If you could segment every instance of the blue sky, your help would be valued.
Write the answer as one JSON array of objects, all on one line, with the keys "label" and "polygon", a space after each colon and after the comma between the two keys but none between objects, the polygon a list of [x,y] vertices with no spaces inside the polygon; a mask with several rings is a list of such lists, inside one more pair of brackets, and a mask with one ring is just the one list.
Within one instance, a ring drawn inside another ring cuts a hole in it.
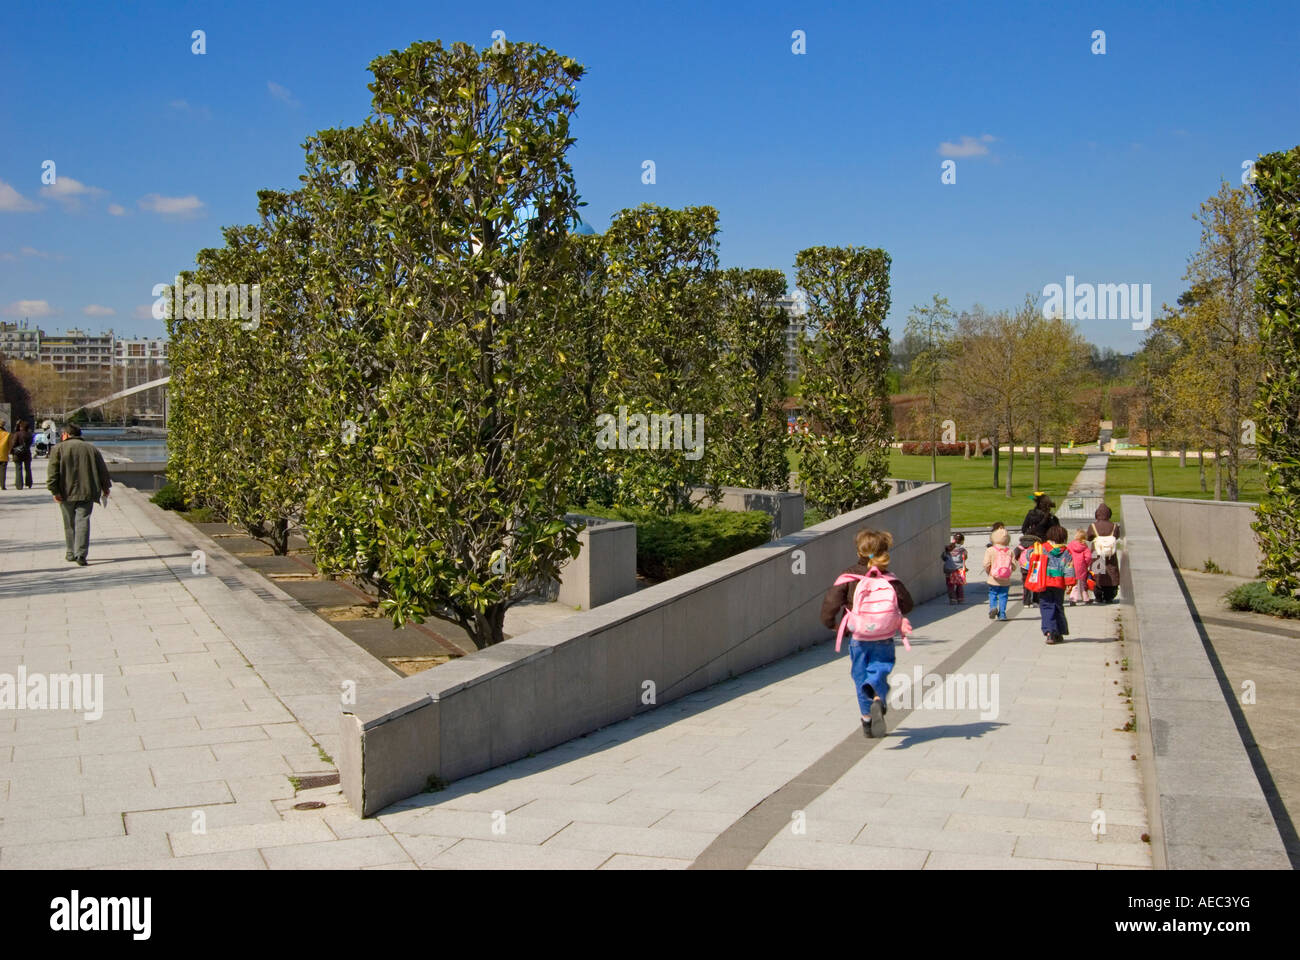
[{"label": "blue sky", "polygon": [[[1244,160],[1300,142],[1300,6],[1293,2],[1092,4],[496,3],[489,5],[420,2],[38,3],[9,1],[0,20],[0,318],[28,313],[49,332],[72,326],[158,336],[164,325],[148,316],[152,287],[189,265],[197,249],[220,244],[220,226],[254,220],[256,189],[296,187],[304,138],[320,128],[358,123],[369,111],[368,62],[420,39],[491,44],[493,30],[550,46],[585,64],[571,158],[589,221],[602,230],[614,211],[640,203],[710,204],[720,209],[722,264],[792,270],[796,251],[815,244],[881,246],[893,256],[891,325],[899,333],[910,307],[940,292],[957,308],[1013,306],[1051,282],[1150,283],[1155,303],[1174,301],[1199,234],[1192,215],[1223,179],[1239,186]],[[1140,341],[1127,320],[1081,323],[1088,339],[1128,351]],[[55,160],[59,184],[42,187],[45,160]],[[957,183],[941,184],[941,163],[955,159]],[[206,54],[190,53],[194,29],[206,31]],[[642,161],[655,161],[656,183],[642,184]],[[806,54],[792,54],[794,30],[806,32]],[[1090,52],[1097,29],[1106,31],[1106,54]]]}]

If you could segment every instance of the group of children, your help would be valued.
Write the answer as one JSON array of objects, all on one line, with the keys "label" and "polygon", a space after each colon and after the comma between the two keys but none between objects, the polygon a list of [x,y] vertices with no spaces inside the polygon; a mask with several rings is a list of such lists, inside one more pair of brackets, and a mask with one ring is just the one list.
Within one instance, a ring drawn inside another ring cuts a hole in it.
[{"label": "group of children", "polygon": [[[1063,607],[1094,603],[1113,602],[1118,586],[1118,525],[1110,521],[1111,511],[1102,503],[1088,529],[1076,529],[1071,537],[1052,512],[1052,500],[1041,492],[1034,493],[1035,506],[1026,517],[1019,546],[1012,548],[1005,523],[995,523],[982,562],[988,589],[990,619],[1004,620],[1014,570],[1020,569],[1025,583],[1025,605],[1039,605],[1041,628],[1048,644],[1058,644],[1069,631]],[[911,627],[905,616],[914,608],[908,589],[888,570],[892,536],[889,532],[863,529],[856,536],[858,563],[846,570],[826,592],[821,611],[822,624],[833,630],[839,621],[838,651],[846,628],[850,635],[850,668],[859,702],[864,735],[870,738],[885,736],[889,676],[895,665],[894,635],[901,633],[906,646]],[[963,534],[955,533],[941,555],[950,605],[963,603],[968,557]]]}]

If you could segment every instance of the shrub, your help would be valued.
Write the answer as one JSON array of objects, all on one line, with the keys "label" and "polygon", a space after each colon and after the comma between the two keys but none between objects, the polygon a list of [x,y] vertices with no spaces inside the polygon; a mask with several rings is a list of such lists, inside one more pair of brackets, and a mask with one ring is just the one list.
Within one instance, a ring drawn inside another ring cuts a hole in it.
[{"label": "shrub", "polygon": [[187,504],[184,496],[179,486],[173,482],[168,481],[149,499],[162,509],[177,511],[187,509]]},{"label": "shrub", "polygon": [[1300,619],[1300,599],[1289,596],[1278,596],[1270,592],[1266,584],[1260,580],[1240,585],[1225,595],[1231,609],[1249,611],[1284,618]]},{"label": "shrub", "polygon": [[602,507],[590,505],[581,512],[589,515],[635,523],[637,531],[637,569],[644,576],[659,580],[675,577],[768,542],[771,538],[771,517],[762,511],[731,511],[714,508],[663,515],[649,509],[633,507]]},{"label": "shrub", "polygon": [[[964,456],[968,450],[971,456],[978,456],[991,448],[991,443],[981,440],[978,445],[974,442],[936,443],[937,456]],[[929,456],[931,452],[931,443],[927,441],[908,441],[901,444],[900,452],[905,455],[922,455]]]}]

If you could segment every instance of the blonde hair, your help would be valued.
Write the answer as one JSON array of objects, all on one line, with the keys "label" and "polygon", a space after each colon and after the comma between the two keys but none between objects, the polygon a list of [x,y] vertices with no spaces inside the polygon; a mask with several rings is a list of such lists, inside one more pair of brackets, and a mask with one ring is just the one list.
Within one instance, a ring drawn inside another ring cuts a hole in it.
[{"label": "blonde hair", "polygon": [[890,559],[888,551],[892,546],[892,534],[887,531],[879,531],[865,528],[856,533],[855,544],[860,562],[866,565],[874,566],[883,571],[888,569]]},{"label": "blonde hair", "polygon": [[1086,530],[1082,528],[1079,528],[1074,531],[1073,539],[1076,541],[1087,541],[1087,535]]}]

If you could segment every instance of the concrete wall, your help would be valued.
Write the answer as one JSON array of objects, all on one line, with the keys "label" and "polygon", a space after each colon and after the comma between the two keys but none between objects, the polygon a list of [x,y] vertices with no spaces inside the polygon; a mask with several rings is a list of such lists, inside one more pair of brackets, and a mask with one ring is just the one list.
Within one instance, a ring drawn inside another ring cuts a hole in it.
[{"label": "concrete wall", "polygon": [[580,519],[588,525],[579,535],[581,553],[562,567],[557,599],[560,603],[583,610],[588,610],[636,591],[636,529],[633,523],[579,515],[567,515],[566,519]]},{"label": "concrete wall", "polygon": [[[725,486],[721,488],[721,499],[713,502],[724,510],[737,511],[759,510],[772,516],[772,539],[779,539],[804,528],[804,496],[800,493]],[[703,488],[695,488],[693,497],[697,503],[707,503],[707,491]]]},{"label": "concrete wall", "polygon": [[1207,500],[1165,498],[1144,498],[1166,548],[1178,566],[1187,569],[1202,570],[1207,559],[1213,560],[1223,571],[1237,576],[1255,578],[1263,556],[1250,524],[1255,520],[1255,504]]},{"label": "concrete wall", "polygon": [[166,461],[152,462],[139,461],[141,462],[120,462],[108,463],[109,472],[114,484],[120,484],[152,494],[166,482],[165,473],[167,465]]},{"label": "concrete wall", "polygon": [[425,789],[430,777],[449,782],[547,748],[654,707],[642,703],[647,681],[653,683],[659,705],[780,658],[831,637],[818,618],[822,596],[835,577],[855,560],[854,534],[865,526],[894,532],[893,567],[919,603],[945,592],[938,556],[949,535],[950,485],[937,483],[884,500],[414,676],[363,697],[340,717],[343,746],[339,760],[344,794],[364,816]]},{"label": "concrete wall", "polygon": [[1175,573],[1149,506],[1161,501],[1135,496],[1122,496],[1126,551],[1121,564],[1125,651],[1130,658],[1141,771],[1148,812],[1154,866],[1166,869],[1290,868],[1289,858],[1226,701],[1225,691],[1211,663]]}]

